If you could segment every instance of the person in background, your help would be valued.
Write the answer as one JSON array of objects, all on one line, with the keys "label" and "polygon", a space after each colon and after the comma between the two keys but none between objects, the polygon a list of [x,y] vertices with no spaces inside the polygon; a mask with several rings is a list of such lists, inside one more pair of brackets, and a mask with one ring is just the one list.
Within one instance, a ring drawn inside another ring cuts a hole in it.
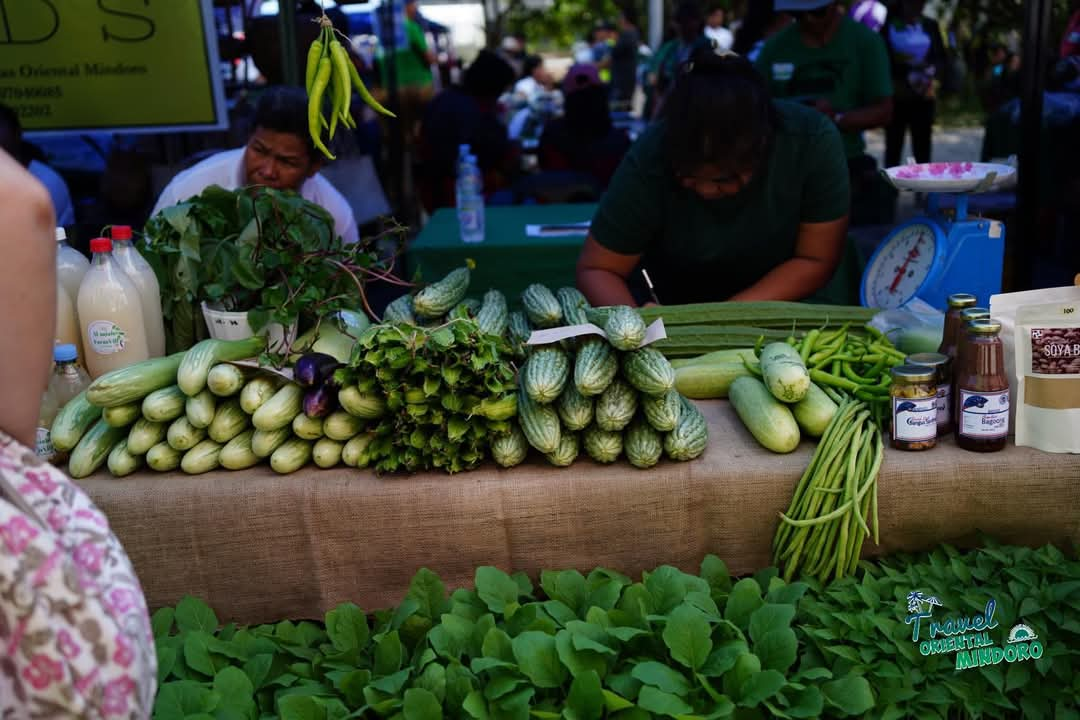
[{"label": "person in background", "polygon": [[1065,30],[1063,34],[1059,50],[1059,57],[1066,58],[1075,55],[1080,55],[1080,0],[1073,0],[1072,5],[1072,14],[1067,22]]},{"label": "person in background", "polygon": [[532,102],[537,96],[554,88],[555,82],[550,72],[545,66],[543,58],[539,55],[530,55],[525,58],[521,77],[515,84],[513,88],[513,95],[524,104]]},{"label": "person in background", "polygon": [[630,110],[637,85],[638,51],[641,43],[641,36],[635,11],[629,4],[624,4],[620,10],[617,23],[618,27],[618,35],[615,43],[611,50],[611,101],[614,108],[623,111]]},{"label": "person in background", "polygon": [[660,304],[676,304],[715,301],[796,300],[810,296],[830,281],[843,252],[849,203],[848,177],[838,130],[825,116],[801,104],[771,100],[763,79],[746,59],[736,55],[720,56],[705,47],[682,69],[660,120],[645,131],[620,164],[596,212],[577,265],[577,285],[593,305],[636,305],[649,297],[638,269],[647,269]]},{"label": "person in background", "polygon": [[747,12],[735,34],[734,41],[732,48],[733,52],[746,57],[750,62],[755,62],[766,40],[770,38],[792,22],[791,16],[786,13],[776,12],[774,0],[756,0],[748,5]]},{"label": "person in background", "polygon": [[[425,31],[418,19],[418,0],[405,0],[405,27],[407,42],[405,47],[395,49],[394,61],[399,99],[398,119],[388,122],[399,122],[404,130],[406,146],[412,144],[425,107],[434,95],[434,82],[431,68],[436,62],[435,53],[428,47]],[[383,89],[388,88],[388,65],[383,61],[381,68]]]},{"label": "person in background", "polygon": [[611,69],[612,51],[616,41],[618,33],[616,25],[608,21],[599,21],[596,27],[591,44],[592,62],[597,68],[602,82],[606,85],[610,85],[612,76]]},{"label": "person in background", "polygon": [[631,143],[626,132],[613,127],[605,90],[593,65],[573,65],[563,80],[564,116],[548,123],[540,139],[539,164],[543,171],[575,171],[590,176],[599,190],[605,189]]},{"label": "person in background", "polygon": [[841,13],[834,0],[776,0],[776,9],[790,13],[797,21],[766,41],[755,64],[768,83],[774,97],[791,99],[814,108],[831,120],[841,132],[850,175],[853,225],[879,224],[886,221],[876,160],[865,152],[864,130],[888,126],[892,116],[893,90],[888,54],[880,36]]},{"label": "person in background", "polygon": [[701,8],[697,0],[681,0],[675,10],[673,19],[676,29],[676,36],[660,47],[653,59],[653,70],[650,76],[650,95],[645,117],[657,118],[662,110],[664,98],[673,86],[679,68],[700,48],[710,46],[710,42],[704,34],[704,19]]},{"label": "person in background", "polygon": [[859,0],[853,3],[849,11],[849,15],[852,19],[865,25],[875,32],[880,32],[886,21],[889,11],[888,7],[884,3],[879,0]]},{"label": "person in background", "polygon": [[517,34],[513,34],[505,36],[501,43],[497,54],[512,67],[514,74],[522,77],[525,73],[525,64],[527,57],[524,36]]},{"label": "person in background", "polygon": [[230,190],[250,185],[262,185],[278,190],[292,190],[325,209],[334,219],[336,233],[347,243],[357,243],[360,237],[352,209],[344,197],[319,172],[323,165],[323,157],[313,144],[308,130],[307,113],[307,93],[303,88],[284,86],[270,87],[260,96],[255,111],[253,132],[244,147],[215,154],[177,175],[162,191],[151,214],[155,215],[164,208],[177,204],[201,193],[206,188],[214,184]]},{"label": "person in background", "polygon": [[1019,95],[1020,91],[1020,56],[1017,50],[1015,37],[993,38],[989,43],[987,51],[987,66],[980,84],[980,99],[987,114],[993,114],[1005,103]]},{"label": "person in background", "polygon": [[947,59],[939,26],[934,20],[923,15],[925,0],[902,0],[896,14],[888,20],[881,33],[889,53],[895,90],[892,119],[886,129],[885,163],[887,167],[899,166],[906,132],[910,128],[913,156],[918,163],[931,162],[932,127],[934,122],[936,89],[945,73]]},{"label": "person in background", "polygon": [[725,26],[726,12],[724,5],[714,0],[712,8],[706,18],[704,33],[713,43],[714,50],[723,53],[731,50],[734,42],[734,34]]},{"label": "person in background", "polygon": [[422,123],[418,148],[422,171],[416,176],[422,202],[429,213],[439,207],[452,207],[455,203],[455,186],[459,145],[469,144],[484,175],[484,190],[487,195],[512,186],[519,162],[519,147],[509,139],[507,129],[499,120],[498,99],[515,81],[514,71],[508,63],[492,51],[482,50],[465,71],[462,86],[452,86],[439,93],[429,105]]},{"label": "person in background", "polygon": [[58,226],[72,226],[75,222],[75,214],[69,190],[65,181],[58,173],[42,161],[35,159],[23,139],[21,124],[17,113],[9,107],[0,103],[0,147],[28,170],[30,174],[45,186],[50,196]]}]

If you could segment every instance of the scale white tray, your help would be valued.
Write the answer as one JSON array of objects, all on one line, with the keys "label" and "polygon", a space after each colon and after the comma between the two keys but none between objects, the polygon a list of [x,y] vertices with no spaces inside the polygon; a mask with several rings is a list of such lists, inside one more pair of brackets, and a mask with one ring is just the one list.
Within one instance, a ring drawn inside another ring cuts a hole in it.
[{"label": "scale white tray", "polygon": [[1001,190],[1012,185],[1016,178],[1016,168],[1010,165],[995,163],[965,162],[945,162],[939,163],[909,164],[887,168],[882,172],[891,184],[899,190],[922,192],[957,193],[974,193]]}]

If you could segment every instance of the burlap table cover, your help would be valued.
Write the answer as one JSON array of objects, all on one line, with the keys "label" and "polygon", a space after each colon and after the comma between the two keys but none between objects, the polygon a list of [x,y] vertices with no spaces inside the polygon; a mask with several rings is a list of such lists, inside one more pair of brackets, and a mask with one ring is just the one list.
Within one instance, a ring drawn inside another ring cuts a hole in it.
[{"label": "burlap table cover", "polygon": [[[100,474],[79,482],[107,515],[132,560],[152,608],[174,603],[187,593],[205,599],[224,621],[247,623],[318,617],[338,603],[350,600],[369,610],[397,604],[416,570],[425,566],[439,573],[450,588],[471,584],[475,567],[488,564],[534,576],[542,569],[610,567],[633,576],[666,562],[693,571],[706,553],[716,553],[739,575],[768,566],[778,512],[785,509],[814,446],[807,441],[792,455],[775,455],[759,447],[725,401],[699,403],[709,422],[710,444],[702,459],[687,463],[665,462],[646,472],[620,462],[606,467],[583,458],[566,470],[534,463],[505,471],[492,466],[454,476],[433,473],[382,478],[354,469],[308,470],[282,477],[263,467],[244,472],[216,472],[194,477],[143,472],[119,480]],[[949,440],[927,452],[888,451],[879,482],[881,546],[866,545],[866,554],[923,549],[944,540],[967,546],[982,529],[1011,544],[1080,543],[1080,455],[1054,455],[1012,446],[997,454],[962,452]]]}]

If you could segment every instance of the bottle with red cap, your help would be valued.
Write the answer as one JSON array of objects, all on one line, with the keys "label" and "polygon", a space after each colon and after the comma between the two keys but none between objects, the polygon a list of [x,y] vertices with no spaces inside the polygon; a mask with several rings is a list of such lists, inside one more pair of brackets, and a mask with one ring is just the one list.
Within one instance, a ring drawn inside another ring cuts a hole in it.
[{"label": "bottle with red cap", "polygon": [[107,372],[150,358],[140,296],[137,288],[112,256],[112,241],[108,238],[91,239],[90,248],[94,258],[80,285],[77,304],[87,368],[92,378],[96,378]]},{"label": "bottle with red cap", "polygon": [[159,283],[152,268],[134,246],[131,226],[116,225],[111,228],[114,259],[135,285],[139,295],[144,319],[148,347],[151,357],[162,357],[165,353],[165,337],[161,304]]}]

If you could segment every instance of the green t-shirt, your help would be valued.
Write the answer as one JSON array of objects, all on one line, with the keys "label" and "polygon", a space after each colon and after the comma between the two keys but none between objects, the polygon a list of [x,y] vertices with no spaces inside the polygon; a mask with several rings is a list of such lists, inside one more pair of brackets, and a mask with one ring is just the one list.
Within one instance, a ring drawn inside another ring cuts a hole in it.
[{"label": "green t-shirt", "polygon": [[[793,256],[799,224],[834,221],[848,214],[850,182],[838,132],[829,120],[813,109],[777,100],[778,126],[769,156],[762,169],[738,195],[709,201],[678,183],[664,153],[665,123],[654,124],[639,138],[618,167],[592,221],[591,234],[604,248],[625,255],[643,255],[642,266],[647,270],[662,304],[721,301],[744,289]],[[631,289],[639,299],[645,299],[638,271],[630,277]]]},{"label": "green t-shirt", "polygon": [[[396,49],[394,55],[396,73],[399,87],[424,87],[433,84],[433,77],[431,71],[424,58],[428,48],[424,31],[418,23],[410,19],[406,19],[405,27],[408,42],[406,47]],[[388,83],[388,73],[384,62],[382,72],[382,80],[385,88]]]},{"label": "green t-shirt", "polygon": [[[843,112],[873,104],[893,95],[893,89],[888,55],[883,40],[865,25],[846,17],[841,20],[836,33],[826,46],[818,48],[807,47],[802,40],[797,23],[792,23],[766,42],[755,64],[767,81],[774,97],[795,100],[827,99],[836,111]],[[845,155],[850,159],[860,156],[866,151],[861,131],[843,132]]]}]

